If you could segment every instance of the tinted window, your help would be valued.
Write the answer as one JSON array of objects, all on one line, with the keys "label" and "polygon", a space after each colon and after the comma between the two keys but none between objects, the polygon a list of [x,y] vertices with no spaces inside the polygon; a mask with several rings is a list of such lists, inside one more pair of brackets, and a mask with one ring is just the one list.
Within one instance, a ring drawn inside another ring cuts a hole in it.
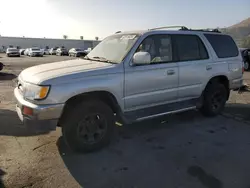
[{"label": "tinted window", "polygon": [[205,36],[208,40],[212,46],[216,54],[219,58],[223,58],[234,57],[238,56],[239,52],[237,47],[235,43],[231,37],[227,35],[209,34],[205,34]]},{"label": "tinted window", "polygon": [[141,43],[136,52],[147,52],[150,54],[151,58],[151,62],[152,64],[157,63],[163,63],[170,62],[173,60],[172,53],[172,46],[171,39],[170,35],[155,35],[147,37],[142,43]]},{"label": "tinted window", "polygon": [[179,61],[188,61],[195,60],[208,59],[208,54],[206,49],[204,45],[198,36],[192,35],[173,35],[177,52],[179,59]]}]

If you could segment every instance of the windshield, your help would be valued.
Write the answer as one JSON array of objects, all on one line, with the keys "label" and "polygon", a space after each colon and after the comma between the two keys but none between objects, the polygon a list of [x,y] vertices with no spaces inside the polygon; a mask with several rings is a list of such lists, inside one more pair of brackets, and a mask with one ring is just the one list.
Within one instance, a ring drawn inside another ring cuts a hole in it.
[{"label": "windshield", "polygon": [[121,63],[123,59],[127,54],[132,47],[139,36],[138,34],[119,34],[117,35],[113,35],[105,39],[100,43],[88,54],[88,58],[93,59],[95,59],[95,57],[99,57],[100,58],[105,59],[114,63]]},{"label": "windshield", "polygon": [[83,51],[80,49],[74,49],[77,51]]},{"label": "windshield", "polygon": [[15,52],[19,50],[15,49],[8,49],[8,51],[10,51]]}]

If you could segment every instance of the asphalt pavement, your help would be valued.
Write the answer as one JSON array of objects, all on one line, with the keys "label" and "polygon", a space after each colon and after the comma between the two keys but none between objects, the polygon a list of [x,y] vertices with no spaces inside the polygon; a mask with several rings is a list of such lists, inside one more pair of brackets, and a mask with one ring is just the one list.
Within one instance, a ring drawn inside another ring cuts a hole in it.
[{"label": "asphalt pavement", "polygon": [[[95,188],[208,188],[250,188],[249,176],[250,166],[249,160],[250,156],[250,126],[249,105],[250,97],[249,92],[238,93],[233,91],[223,115],[213,118],[204,118],[197,110],[164,117],[127,126],[117,127],[115,136],[110,146],[96,152],[87,154],[75,154],[66,147],[61,136],[61,129],[47,133],[32,132],[25,129],[20,122],[15,111],[15,103],[13,95],[13,80],[24,68],[38,64],[72,59],[68,57],[47,56],[43,57],[0,58],[0,62],[4,62],[7,66],[0,76],[0,180],[0,186],[9,188],[46,187],[76,188],[74,187]],[[250,73],[246,72],[244,76],[247,81],[250,77]]]}]

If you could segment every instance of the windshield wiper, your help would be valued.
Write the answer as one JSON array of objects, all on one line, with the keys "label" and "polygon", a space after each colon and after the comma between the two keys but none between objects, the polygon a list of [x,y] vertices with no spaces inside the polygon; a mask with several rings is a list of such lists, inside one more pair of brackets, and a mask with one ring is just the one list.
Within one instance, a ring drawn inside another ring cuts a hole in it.
[{"label": "windshield wiper", "polygon": [[109,63],[116,64],[116,63],[105,58],[103,57],[95,56],[92,58],[101,62],[105,62]]}]

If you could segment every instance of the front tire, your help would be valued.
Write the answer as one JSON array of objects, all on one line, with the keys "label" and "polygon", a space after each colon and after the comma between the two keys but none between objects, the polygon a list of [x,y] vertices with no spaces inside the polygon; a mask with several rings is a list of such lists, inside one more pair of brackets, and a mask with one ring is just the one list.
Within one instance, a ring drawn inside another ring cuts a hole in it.
[{"label": "front tire", "polygon": [[115,123],[114,116],[113,112],[109,106],[103,102],[98,100],[91,100],[89,101],[85,101],[79,104],[75,107],[70,109],[62,118],[65,118],[62,123],[62,132],[65,142],[73,151],[82,152],[89,152],[94,151],[100,149],[109,143],[113,133]]},{"label": "front tire", "polygon": [[204,93],[204,98],[203,105],[200,110],[201,111],[203,115],[211,117],[214,116],[219,115],[223,110],[225,106],[228,96],[228,92],[226,88],[223,84],[216,82],[212,83],[209,83],[209,84],[205,90]]}]

